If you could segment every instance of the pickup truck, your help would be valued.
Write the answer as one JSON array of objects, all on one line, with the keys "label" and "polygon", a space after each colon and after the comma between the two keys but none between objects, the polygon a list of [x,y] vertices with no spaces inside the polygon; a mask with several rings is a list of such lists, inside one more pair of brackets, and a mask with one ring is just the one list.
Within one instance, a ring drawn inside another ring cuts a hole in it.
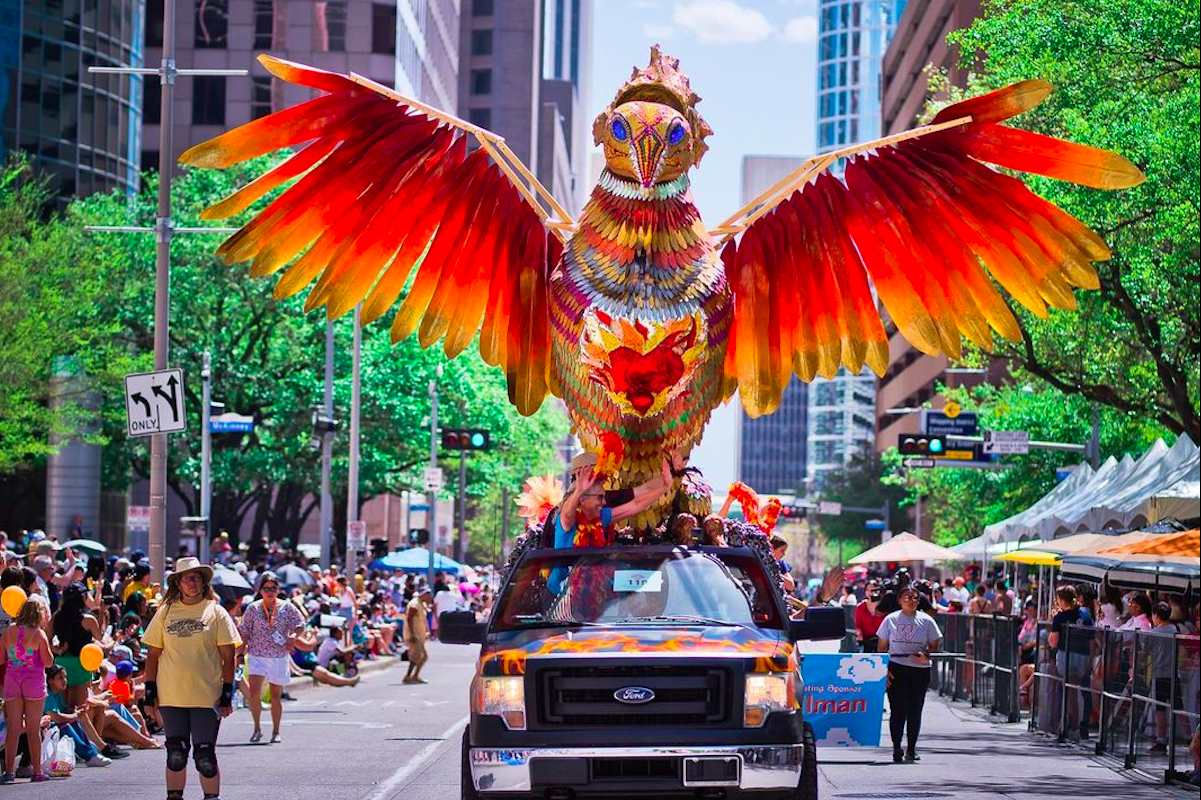
[{"label": "pickup truck", "polygon": [[482,644],[470,693],[470,721],[462,737],[462,800],[486,798],[538,798],[549,800],[639,797],[816,800],[817,758],[812,728],[803,720],[801,661],[796,645],[800,640],[841,638],[844,626],[841,608],[810,607],[801,620],[789,618],[777,567],[762,536],[732,536],[726,546],[629,544],[598,548],[544,549],[532,542],[514,556],[489,620],[478,623],[471,612],[449,612],[440,617],[440,637],[445,643]]}]

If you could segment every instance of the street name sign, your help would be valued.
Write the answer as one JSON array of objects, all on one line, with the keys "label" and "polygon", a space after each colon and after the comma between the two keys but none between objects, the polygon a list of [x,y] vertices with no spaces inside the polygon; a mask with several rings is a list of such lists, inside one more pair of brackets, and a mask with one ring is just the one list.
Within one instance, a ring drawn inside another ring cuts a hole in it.
[{"label": "street name sign", "polygon": [[818,505],[817,510],[819,514],[836,516],[841,515],[842,509],[841,503],[832,501],[821,501]]},{"label": "street name sign", "polygon": [[903,461],[903,466],[907,468],[933,468],[937,465],[935,459],[919,458],[908,458]]},{"label": "street name sign", "polygon": [[158,433],[171,433],[186,430],[186,417],[184,409],[183,375],[181,369],[175,368],[152,372],[125,375],[126,402],[128,430],[129,436],[146,436]]},{"label": "street name sign", "polygon": [[231,412],[227,412],[220,415],[211,417],[209,422],[210,432],[217,433],[246,433],[254,431],[255,425],[253,417],[246,415],[242,415]]},{"label": "street name sign", "polygon": [[984,454],[1009,455],[1023,455],[1029,453],[1029,431],[985,431],[982,450]]},{"label": "street name sign", "polygon": [[424,488],[426,492],[435,492],[441,490],[445,484],[443,469],[436,467],[428,467],[424,470],[423,477]]},{"label": "street name sign", "polygon": [[973,412],[958,412],[953,416],[943,412],[930,410],[923,413],[924,423],[924,434],[939,436],[976,436],[978,432],[978,415]]}]

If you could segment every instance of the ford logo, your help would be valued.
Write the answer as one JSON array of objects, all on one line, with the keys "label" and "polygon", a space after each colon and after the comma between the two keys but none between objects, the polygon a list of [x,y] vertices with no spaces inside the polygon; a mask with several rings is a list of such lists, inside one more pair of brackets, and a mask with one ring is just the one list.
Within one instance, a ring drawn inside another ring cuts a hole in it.
[{"label": "ford logo", "polygon": [[650,688],[635,686],[628,686],[617,690],[614,694],[614,697],[618,702],[626,704],[642,704],[650,702],[654,700],[656,696],[654,691]]}]

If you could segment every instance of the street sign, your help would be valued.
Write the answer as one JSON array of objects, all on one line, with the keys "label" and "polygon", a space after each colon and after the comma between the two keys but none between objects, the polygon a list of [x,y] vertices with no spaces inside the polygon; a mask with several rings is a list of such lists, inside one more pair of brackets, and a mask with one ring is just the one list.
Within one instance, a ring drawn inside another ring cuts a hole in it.
[{"label": "street sign", "polygon": [[424,470],[423,477],[424,488],[426,492],[435,492],[441,490],[445,484],[444,474],[442,468],[432,467],[428,467]]},{"label": "street sign", "polygon": [[837,516],[842,514],[842,506],[840,502],[826,501],[821,501],[818,505],[817,510],[819,514]]},{"label": "street sign", "polygon": [[366,522],[361,520],[356,520],[347,522],[347,550],[365,550],[367,545],[367,529]]},{"label": "street sign", "polygon": [[943,414],[950,419],[954,419],[958,417],[961,412],[961,406],[957,403],[952,401],[945,404],[943,410]]},{"label": "street sign", "polygon": [[925,458],[908,458],[903,460],[903,466],[907,468],[932,468],[936,466],[935,459]]},{"label": "street sign", "polygon": [[125,376],[126,400],[128,431],[129,436],[146,436],[158,433],[168,433],[186,430],[186,417],[184,410],[183,374],[181,369],[175,368],[155,372],[130,374]]},{"label": "street sign", "polygon": [[966,448],[948,448],[941,458],[955,460],[972,461],[976,459],[976,451],[974,447]]},{"label": "street sign", "polygon": [[985,431],[982,452],[986,454],[1009,455],[1018,454],[1027,454],[1029,450],[1029,431]]},{"label": "street sign", "polygon": [[145,553],[149,548],[149,536],[151,512],[151,506],[136,506],[132,505],[127,507],[126,528],[127,534],[126,543],[130,550],[141,550]]},{"label": "street sign", "polygon": [[254,431],[255,425],[253,417],[246,415],[241,415],[231,412],[227,412],[210,418],[210,431],[214,433],[246,433]]},{"label": "street sign", "polygon": [[978,432],[978,415],[973,412],[963,412],[959,411],[953,416],[945,411],[941,412],[932,410],[924,412],[923,417],[924,432],[929,435],[942,436],[976,436]]}]

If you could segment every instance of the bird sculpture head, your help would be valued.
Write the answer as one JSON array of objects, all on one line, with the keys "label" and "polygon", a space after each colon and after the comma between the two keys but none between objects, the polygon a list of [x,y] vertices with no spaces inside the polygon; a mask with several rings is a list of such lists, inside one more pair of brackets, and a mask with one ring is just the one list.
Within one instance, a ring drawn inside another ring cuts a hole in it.
[{"label": "bird sculpture head", "polygon": [[678,68],[678,59],[663,55],[657,45],[652,47],[649,65],[644,69],[635,68],[629,81],[621,87],[611,104],[595,120],[593,130],[595,143],[603,147],[608,170],[618,176],[636,181],[647,188],[676,178],[699,163],[707,147],[704,140],[713,131],[695,109],[700,98],[691,90],[688,79]]}]

